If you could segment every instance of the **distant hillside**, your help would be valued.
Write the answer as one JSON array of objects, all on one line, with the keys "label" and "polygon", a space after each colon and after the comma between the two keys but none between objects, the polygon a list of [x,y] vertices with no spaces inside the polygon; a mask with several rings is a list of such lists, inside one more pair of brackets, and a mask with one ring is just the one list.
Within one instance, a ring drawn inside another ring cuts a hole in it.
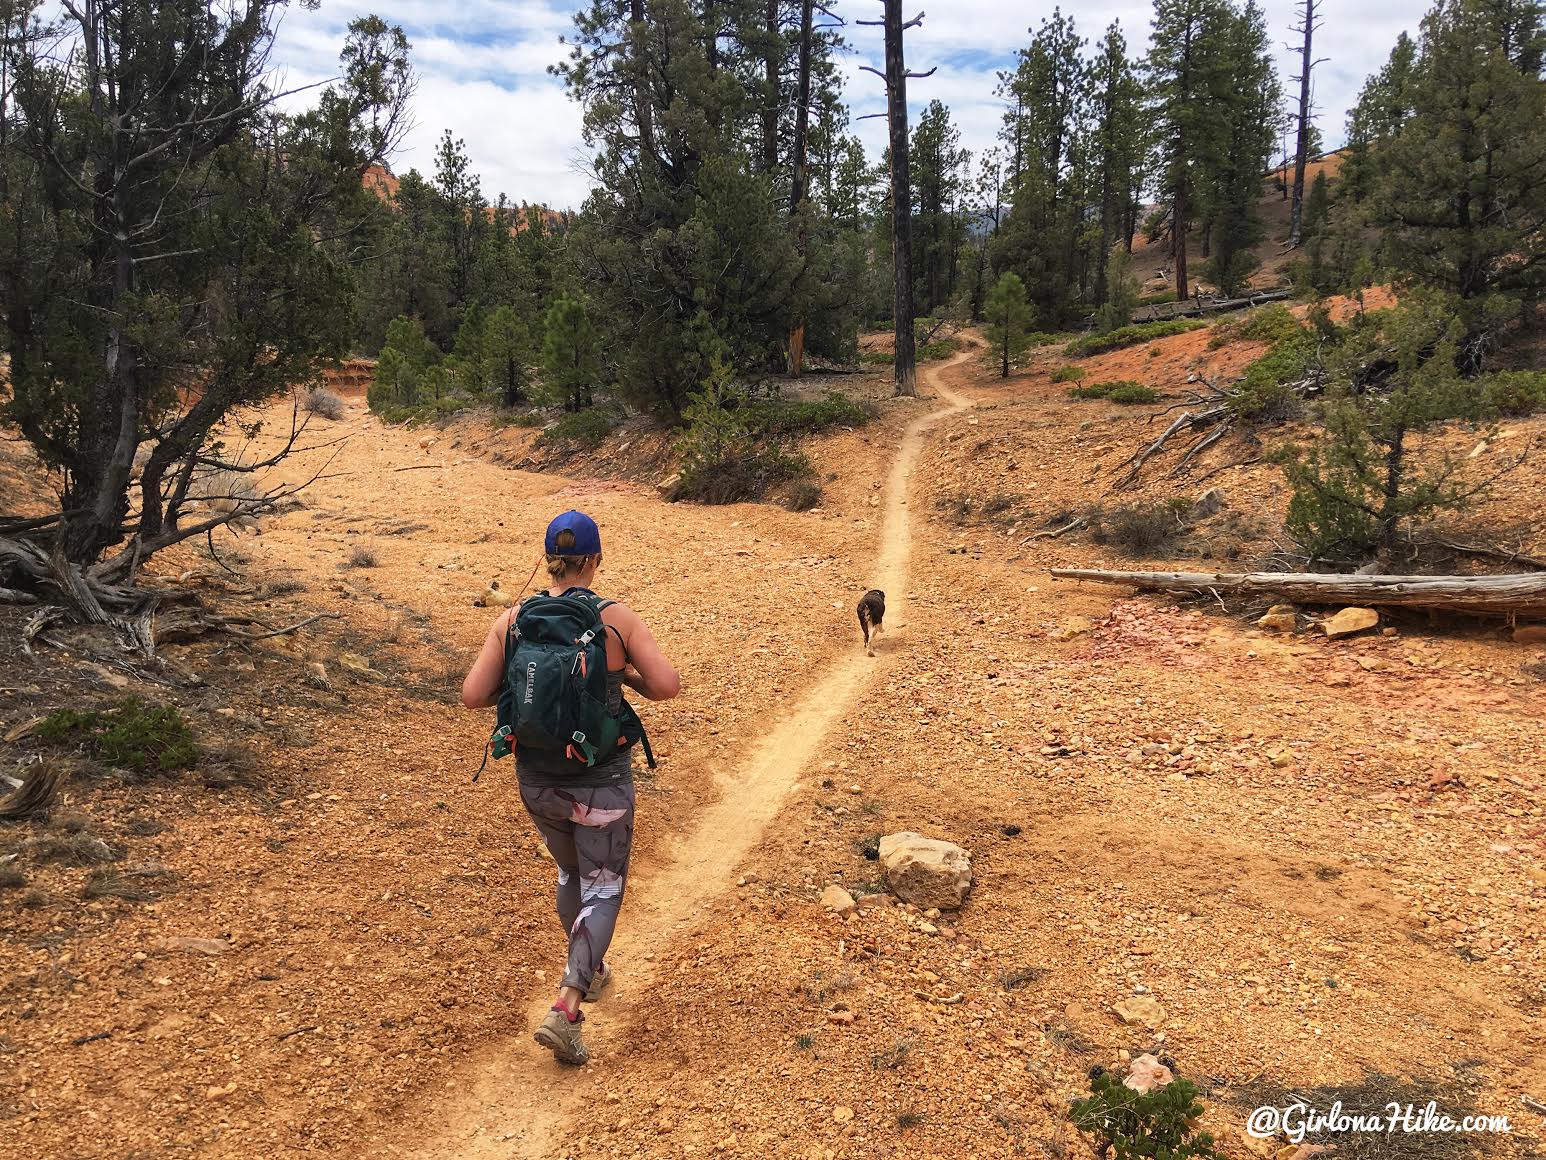
[{"label": "distant hillside", "polygon": [[[1289,229],[1291,203],[1280,183],[1292,183],[1293,165],[1269,170],[1262,178],[1262,193],[1258,208],[1265,227],[1265,239],[1254,249],[1260,266],[1249,282],[1253,289],[1277,288],[1283,281],[1283,269],[1294,253],[1284,249]],[[1150,244],[1141,235],[1134,240],[1135,271],[1142,280],[1144,294],[1162,291],[1172,285],[1174,270],[1166,240]],[[1188,237],[1187,260],[1191,282],[1202,285],[1204,294],[1213,288],[1205,273],[1207,259],[1203,256],[1201,232],[1195,229]],[[1337,150],[1315,159],[1306,166],[1306,196],[1318,173],[1325,172],[1334,189],[1345,157],[1345,150]],[[1147,206],[1145,214],[1159,207]]]},{"label": "distant hillside", "polygon": [[[383,165],[373,165],[367,170],[362,179],[364,187],[381,196],[383,200],[392,201],[396,198],[400,184],[399,178]],[[566,211],[555,210],[543,205],[528,206],[523,202],[519,209],[536,208],[540,213],[549,232],[561,232],[567,229],[572,216]],[[528,215],[522,211],[516,215],[512,232],[520,233],[529,227]],[[484,211],[489,220],[493,219],[495,207],[487,206]]]}]

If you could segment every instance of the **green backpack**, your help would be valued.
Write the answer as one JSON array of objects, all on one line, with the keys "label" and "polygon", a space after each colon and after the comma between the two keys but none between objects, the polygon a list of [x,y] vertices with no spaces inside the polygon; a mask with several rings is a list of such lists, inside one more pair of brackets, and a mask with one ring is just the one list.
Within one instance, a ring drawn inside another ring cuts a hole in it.
[{"label": "green backpack", "polygon": [[496,706],[496,726],[485,749],[484,761],[472,780],[477,781],[490,755],[498,761],[522,746],[568,760],[576,775],[637,742],[642,742],[649,767],[656,763],[641,721],[625,700],[615,715],[608,704],[607,649],[601,611],[612,603],[582,589],[570,589],[558,597],[540,593],[525,600],[511,620],[504,648],[505,677]]}]

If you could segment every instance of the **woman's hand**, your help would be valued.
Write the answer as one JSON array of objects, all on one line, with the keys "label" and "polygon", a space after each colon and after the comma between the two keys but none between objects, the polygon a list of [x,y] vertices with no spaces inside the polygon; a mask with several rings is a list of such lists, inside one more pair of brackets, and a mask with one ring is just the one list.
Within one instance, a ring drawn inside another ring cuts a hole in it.
[{"label": "woman's hand", "polygon": [[636,613],[622,605],[614,605],[607,611],[615,611],[628,660],[624,669],[624,685],[650,700],[667,700],[676,696],[680,690],[680,679],[676,670],[664,656],[650,631]]}]

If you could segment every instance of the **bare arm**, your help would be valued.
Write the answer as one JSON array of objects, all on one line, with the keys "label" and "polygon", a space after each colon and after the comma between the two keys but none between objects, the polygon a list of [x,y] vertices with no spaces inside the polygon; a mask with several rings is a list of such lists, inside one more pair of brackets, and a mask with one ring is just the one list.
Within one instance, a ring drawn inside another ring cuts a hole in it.
[{"label": "bare arm", "polygon": [[514,609],[502,613],[491,626],[479,654],[464,680],[461,693],[462,703],[468,708],[490,707],[496,703],[503,684],[505,639]]},{"label": "bare arm", "polygon": [[676,697],[681,689],[680,676],[675,668],[665,656],[649,629],[638,615],[626,606],[613,605],[607,611],[615,610],[616,626],[624,641],[628,660],[624,680],[625,685],[651,700],[662,701]]}]

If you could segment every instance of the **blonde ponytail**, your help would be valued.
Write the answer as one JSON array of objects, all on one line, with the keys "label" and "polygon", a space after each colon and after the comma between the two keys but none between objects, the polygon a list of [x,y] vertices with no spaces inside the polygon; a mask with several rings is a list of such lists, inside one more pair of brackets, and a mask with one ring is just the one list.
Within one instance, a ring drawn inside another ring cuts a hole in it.
[{"label": "blonde ponytail", "polygon": [[[546,553],[545,558],[546,569],[555,586],[567,576],[579,572],[592,557],[588,555],[565,554],[561,551],[557,553]],[[554,545],[561,549],[575,547],[575,537],[572,531],[566,529],[559,532]]]}]

